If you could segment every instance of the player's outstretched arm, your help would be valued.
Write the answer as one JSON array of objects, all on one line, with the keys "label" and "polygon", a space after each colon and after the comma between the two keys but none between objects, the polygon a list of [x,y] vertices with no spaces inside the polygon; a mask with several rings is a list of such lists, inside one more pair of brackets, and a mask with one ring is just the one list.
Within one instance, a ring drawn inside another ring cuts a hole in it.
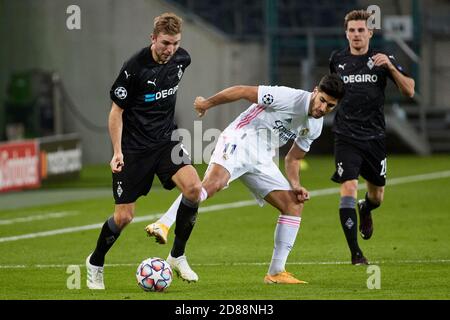
[{"label": "player's outstretched arm", "polygon": [[296,195],[299,202],[303,202],[309,199],[309,194],[307,190],[301,186],[300,181],[300,161],[305,157],[306,153],[294,142],[290,150],[285,158],[285,169],[287,178],[291,186],[293,191]]},{"label": "player's outstretched arm", "polygon": [[239,85],[227,88],[206,99],[203,97],[197,97],[194,103],[194,107],[200,118],[204,115],[208,109],[218,105],[233,102],[242,99],[248,100],[253,103],[257,103],[258,99],[258,86],[245,86]]}]

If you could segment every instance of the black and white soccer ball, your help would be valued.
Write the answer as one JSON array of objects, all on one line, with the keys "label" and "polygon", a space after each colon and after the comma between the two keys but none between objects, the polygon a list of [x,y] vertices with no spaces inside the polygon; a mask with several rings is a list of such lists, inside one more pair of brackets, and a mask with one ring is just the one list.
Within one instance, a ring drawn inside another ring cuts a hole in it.
[{"label": "black and white soccer ball", "polygon": [[272,95],[267,93],[263,96],[262,100],[265,105],[270,105],[273,101],[274,99]]},{"label": "black and white soccer ball", "polygon": [[124,99],[127,97],[127,90],[123,87],[119,87],[115,89],[114,93],[118,98],[123,100]]}]

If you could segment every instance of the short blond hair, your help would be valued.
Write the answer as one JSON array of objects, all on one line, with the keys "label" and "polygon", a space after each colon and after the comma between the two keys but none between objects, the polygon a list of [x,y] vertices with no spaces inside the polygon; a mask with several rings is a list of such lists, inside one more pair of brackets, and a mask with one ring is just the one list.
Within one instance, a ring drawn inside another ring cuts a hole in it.
[{"label": "short blond hair", "polygon": [[348,22],[351,21],[362,20],[367,22],[367,21],[372,14],[373,13],[368,12],[365,10],[354,10],[348,13],[347,13],[344,19],[344,24],[345,30],[347,30]]},{"label": "short blond hair", "polygon": [[170,12],[166,13],[164,13],[159,16],[155,17],[154,22],[154,28],[153,33],[155,36],[161,33],[167,34],[170,35],[176,35],[181,33],[181,29],[183,20],[175,14]]}]

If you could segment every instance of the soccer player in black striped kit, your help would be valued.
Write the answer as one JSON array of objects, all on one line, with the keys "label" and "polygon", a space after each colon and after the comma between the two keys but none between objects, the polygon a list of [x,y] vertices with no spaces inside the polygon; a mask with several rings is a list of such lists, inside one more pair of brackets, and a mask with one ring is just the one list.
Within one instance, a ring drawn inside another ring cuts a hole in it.
[{"label": "soccer player in black striped kit", "polygon": [[[341,223],[351,254],[351,260],[353,265],[369,264],[358,244],[357,235],[357,227],[356,206],[359,214],[359,230],[363,239],[368,239],[372,236],[373,226],[371,212],[379,206],[383,200],[387,169],[385,141],[384,93],[388,78],[394,82],[402,94],[412,98],[414,94],[414,80],[408,77],[392,55],[370,47],[370,42],[373,32],[368,26],[369,13],[364,10],[355,10],[348,13],[345,17],[345,32],[350,46],[342,50],[333,52],[330,58],[330,72],[339,74],[345,85],[345,94],[339,105],[334,119],[333,130],[335,137],[335,162],[336,170],[331,180],[341,184],[340,191],[340,203],[339,210]],[[357,201],[358,179],[360,175],[366,180],[367,190],[364,199]]]},{"label": "soccer player in black striped kit", "polygon": [[178,86],[184,72],[191,62],[188,52],[180,47],[182,19],[172,13],[165,13],[155,18],[153,32],[151,36],[151,45],[140,50],[125,63],[111,89],[110,96],[113,102],[109,117],[109,127],[114,153],[111,163],[115,209],[114,214],[103,225],[94,251],[86,258],[87,274],[87,286],[91,289],[104,289],[103,270],[105,256],[122,231],[133,220],[136,200],[150,191],[155,173],[165,188],[170,190],[177,186],[184,196],[177,213],[174,245],[167,260],[172,267],[185,281],[197,281],[198,277],[188,265],[184,252],[186,244],[195,222],[202,189],[201,181],[182,145],[172,139],[172,133],[177,127],[174,121],[174,115]]}]

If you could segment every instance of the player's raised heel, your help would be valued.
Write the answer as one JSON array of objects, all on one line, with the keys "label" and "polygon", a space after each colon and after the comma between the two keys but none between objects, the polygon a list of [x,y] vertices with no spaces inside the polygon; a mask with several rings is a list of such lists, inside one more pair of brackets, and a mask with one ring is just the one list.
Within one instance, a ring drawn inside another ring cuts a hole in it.
[{"label": "player's raised heel", "polygon": [[267,274],[264,278],[264,283],[269,284],[307,284],[307,282],[295,278],[291,273],[285,271],[274,275],[271,275]]},{"label": "player's raised heel", "polygon": [[86,258],[87,278],[87,286],[89,289],[98,290],[104,290],[105,288],[104,284],[103,277],[104,268],[92,265],[89,261],[92,254],[91,254]]},{"label": "player's raised heel", "polygon": [[168,258],[166,260],[170,265],[172,269],[179,277],[188,282],[197,282],[198,280],[198,276],[190,267],[188,263],[185,255],[175,258],[173,257],[169,254]]},{"label": "player's raised heel", "polygon": [[359,216],[359,229],[361,236],[364,240],[366,240],[370,239],[373,233],[373,223],[371,215],[371,212],[366,210],[365,201],[365,200],[361,199],[363,200],[359,200],[357,205]]},{"label": "player's raised heel", "polygon": [[151,224],[150,224],[145,227],[145,230],[150,238],[151,236],[155,237],[157,243],[162,244],[166,244],[167,242],[169,227],[161,223],[156,222]]}]

